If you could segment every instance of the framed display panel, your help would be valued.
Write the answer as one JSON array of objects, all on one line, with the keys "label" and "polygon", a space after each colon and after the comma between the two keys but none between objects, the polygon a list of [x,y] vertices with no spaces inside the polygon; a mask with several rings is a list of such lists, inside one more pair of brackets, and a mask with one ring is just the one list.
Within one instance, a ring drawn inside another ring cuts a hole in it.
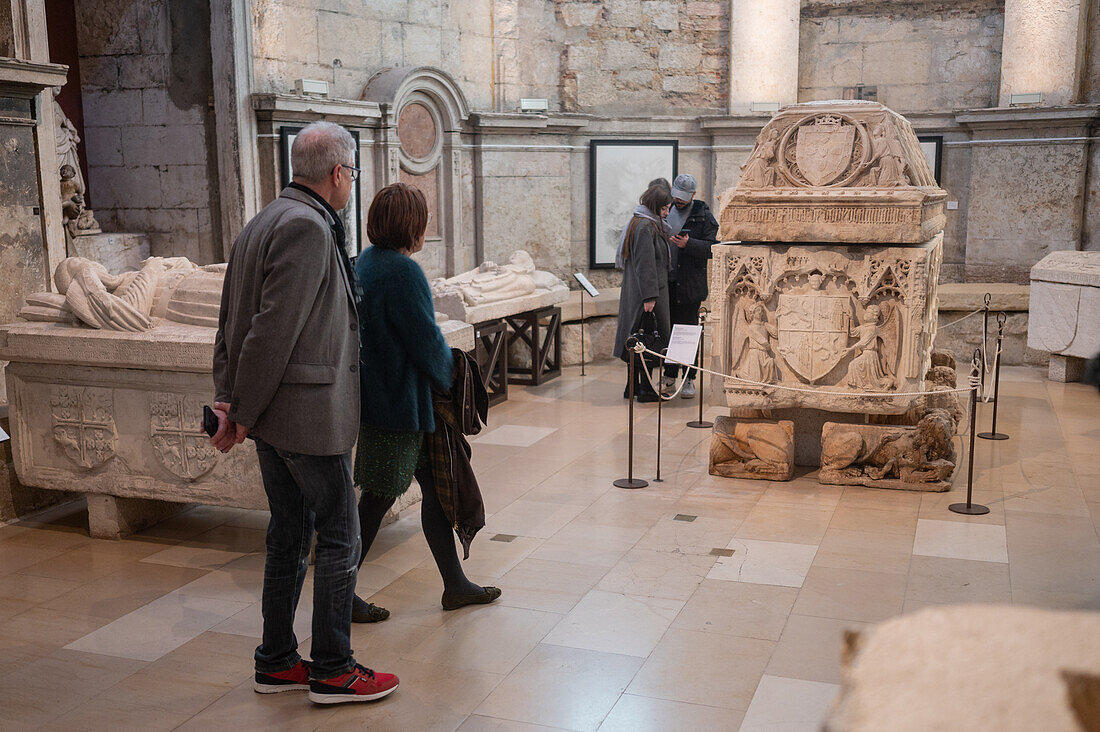
[{"label": "framed display panel", "polygon": [[665,178],[671,183],[677,174],[678,144],[677,140],[591,140],[590,145],[589,186],[589,264],[591,268],[614,268],[616,250],[622,230],[628,223],[641,195],[650,181],[656,178]]},{"label": "framed display panel", "polygon": [[[362,173],[353,183],[348,203],[340,213],[346,236],[346,249],[349,257],[354,258],[360,253],[362,246],[360,200]],[[281,126],[280,134],[281,187],[285,188],[291,182],[293,175],[290,152],[294,139],[302,127]],[[359,131],[349,130],[355,142],[355,167],[362,169],[360,158]]]},{"label": "framed display panel", "polygon": [[943,145],[943,136],[936,136],[929,135],[925,136],[918,136],[919,143],[933,171],[936,182],[942,185],[941,172]]}]

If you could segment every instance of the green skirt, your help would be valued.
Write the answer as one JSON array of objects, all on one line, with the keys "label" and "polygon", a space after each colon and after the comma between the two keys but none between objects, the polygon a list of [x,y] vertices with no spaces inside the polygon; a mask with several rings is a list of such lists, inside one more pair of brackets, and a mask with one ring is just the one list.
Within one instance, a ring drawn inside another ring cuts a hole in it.
[{"label": "green skirt", "polygon": [[415,472],[423,459],[424,433],[416,431],[388,430],[361,424],[357,443],[354,470],[354,481],[364,492],[386,498],[395,498],[401,495],[409,488]]}]

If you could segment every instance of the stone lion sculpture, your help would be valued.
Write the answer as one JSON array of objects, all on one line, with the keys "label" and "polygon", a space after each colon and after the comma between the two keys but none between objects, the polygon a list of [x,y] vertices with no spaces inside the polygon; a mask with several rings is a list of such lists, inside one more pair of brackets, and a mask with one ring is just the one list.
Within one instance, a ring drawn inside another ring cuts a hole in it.
[{"label": "stone lion sculpture", "polygon": [[825,424],[822,431],[821,468],[819,478],[822,483],[936,491],[949,490],[949,481],[957,462],[953,441],[956,423],[949,412],[943,409],[931,409],[922,416],[916,426]]}]

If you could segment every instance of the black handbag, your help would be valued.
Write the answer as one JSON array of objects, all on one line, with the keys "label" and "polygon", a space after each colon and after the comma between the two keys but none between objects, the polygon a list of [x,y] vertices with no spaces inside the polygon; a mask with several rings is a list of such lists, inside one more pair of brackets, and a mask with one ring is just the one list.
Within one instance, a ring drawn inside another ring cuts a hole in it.
[{"label": "black handbag", "polygon": [[654,312],[643,311],[637,328],[633,335],[636,338],[648,349],[652,351],[659,351],[662,340],[661,334],[658,328],[656,316]]}]

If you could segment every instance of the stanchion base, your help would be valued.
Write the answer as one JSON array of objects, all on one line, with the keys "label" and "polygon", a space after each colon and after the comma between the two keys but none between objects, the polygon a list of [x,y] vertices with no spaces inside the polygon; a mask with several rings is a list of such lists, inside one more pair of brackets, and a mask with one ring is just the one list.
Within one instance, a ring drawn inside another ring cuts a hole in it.
[{"label": "stanchion base", "polygon": [[713,427],[713,422],[708,421],[692,420],[686,424],[687,427],[696,428],[709,428]]},{"label": "stanchion base", "polygon": [[991,511],[989,508],[983,505],[970,503],[969,507],[966,503],[958,503],[949,505],[949,510],[958,514],[971,515],[982,515],[987,514]]},{"label": "stanchion base", "polygon": [[989,440],[1005,440],[1009,439],[1009,435],[1004,433],[996,432],[997,433],[989,432],[977,433],[978,438]]},{"label": "stanchion base", "polygon": [[659,478],[655,478],[653,482],[664,482],[664,480],[663,479],[658,477]]},{"label": "stanchion base", "polygon": [[635,479],[623,478],[614,481],[614,486],[625,489],[638,489],[643,488],[649,485],[648,481],[641,479],[633,478]]}]

